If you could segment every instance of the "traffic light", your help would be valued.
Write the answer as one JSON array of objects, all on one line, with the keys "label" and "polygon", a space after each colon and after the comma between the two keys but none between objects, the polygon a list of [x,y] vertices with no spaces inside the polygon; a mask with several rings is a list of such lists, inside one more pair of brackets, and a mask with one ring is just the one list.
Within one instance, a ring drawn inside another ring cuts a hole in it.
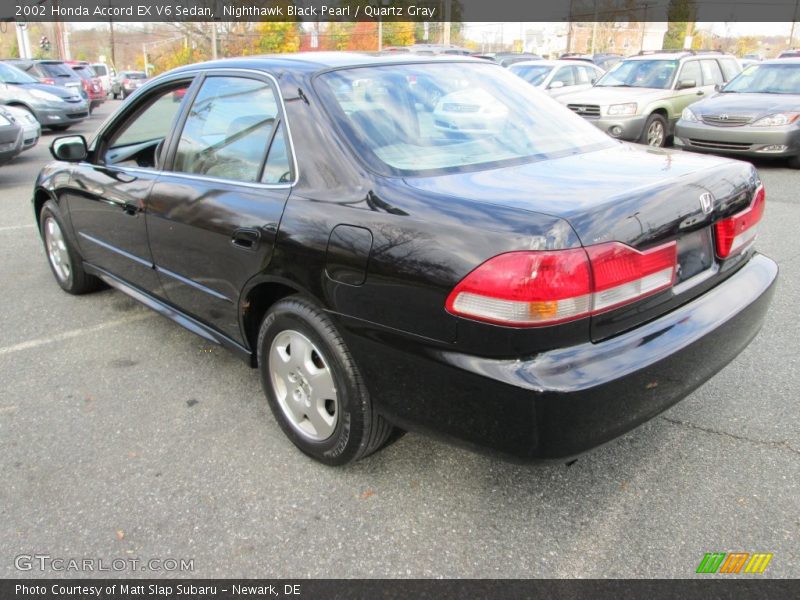
[{"label": "traffic light", "polygon": [[47,36],[42,36],[40,40],[40,46],[44,51],[49,52],[50,48],[51,48],[51,44]]}]

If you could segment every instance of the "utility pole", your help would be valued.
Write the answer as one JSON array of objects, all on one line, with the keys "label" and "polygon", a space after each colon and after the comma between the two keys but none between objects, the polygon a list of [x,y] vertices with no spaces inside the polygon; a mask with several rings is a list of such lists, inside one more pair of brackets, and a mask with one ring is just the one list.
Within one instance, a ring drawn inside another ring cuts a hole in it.
[{"label": "utility pole", "polygon": [[20,58],[27,59],[32,58],[29,36],[27,27],[27,23],[21,22],[16,22],[16,30],[18,47]]},{"label": "utility pole", "polygon": [[591,52],[592,54],[596,53],[596,38],[598,23],[597,21],[598,17],[598,0],[594,0],[594,7],[593,22],[591,44]]},{"label": "utility pole", "polygon": [[450,45],[451,25],[451,12],[452,4],[451,0],[445,0],[444,15],[445,22],[444,23],[444,36],[443,43],[446,47]]},{"label": "utility pole", "polygon": [[143,56],[143,60],[144,64],[143,64],[146,77],[149,77],[148,62],[148,58],[147,54],[146,43],[143,43],[142,46]]},{"label": "utility pole", "polygon": [[217,24],[214,20],[211,23],[211,35],[212,55],[212,59],[215,60],[218,58],[217,41]]},{"label": "utility pole", "polygon": [[71,60],[70,44],[69,40],[70,34],[67,23],[63,23],[63,36],[64,58],[66,60]]},{"label": "utility pole", "polygon": [[642,32],[640,46],[640,51],[644,51],[644,44],[647,25],[647,11],[650,5],[646,3],[643,5],[644,13],[642,25]]},{"label": "utility pole", "polygon": [[800,4],[800,0],[795,0],[794,12],[793,13],[792,23],[789,40],[789,49],[793,48],[794,36],[797,16],[798,10],[798,4]]},{"label": "utility pole", "polygon": [[116,69],[115,52],[115,38],[113,20],[109,20],[110,34],[110,44],[111,64],[114,69]]},{"label": "utility pole", "polygon": [[571,47],[573,32],[573,23],[572,19],[573,7],[573,0],[570,0],[569,4],[568,25],[567,33],[566,48],[565,52],[568,53],[571,51]]}]

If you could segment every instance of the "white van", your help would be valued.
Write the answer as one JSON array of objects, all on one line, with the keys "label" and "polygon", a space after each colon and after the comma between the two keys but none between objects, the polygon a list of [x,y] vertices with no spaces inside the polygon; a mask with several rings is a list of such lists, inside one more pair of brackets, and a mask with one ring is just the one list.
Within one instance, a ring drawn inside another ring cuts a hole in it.
[{"label": "white van", "polygon": [[111,93],[111,87],[113,78],[116,76],[116,72],[114,68],[104,63],[92,63],[90,66],[96,75],[100,80],[106,96]]}]

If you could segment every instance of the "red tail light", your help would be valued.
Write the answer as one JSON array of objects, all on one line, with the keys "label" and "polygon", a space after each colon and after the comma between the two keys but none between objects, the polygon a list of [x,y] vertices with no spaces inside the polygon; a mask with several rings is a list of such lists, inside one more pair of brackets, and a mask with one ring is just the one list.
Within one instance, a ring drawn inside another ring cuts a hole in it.
[{"label": "red tail light", "polygon": [[128,85],[131,83],[131,80],[127,79],[123,79],[122,84],[127,86]]},{"label": "red tail light", "polygon": [[763,185],[759,185],[748,208],[732,216],[717,222],[715,226],[717,255],[721,258],[726,258],[747,248],[757,237],[758,230],[757,226],[763,215],[765,207],[765,190]]},{"label": "red tail light", "polygon": [[446,302],[446,309],[453,314],[473,319],[511,326],[543,326],[575,320],[635,301],[669,287],[673,284],[677,260],[677,243],[673,242],[642,252],[618,242],[612,242],[590,247],[555,251],[513,252],[499,255],[483,263],[464,278],[449,295]]},{"label": "red tail light", "polygon": [[40,78],[40,82],[44,84],[51,85],[55,85],[56,81],[52,78],[48,78],[46,77],[44,78]]}]

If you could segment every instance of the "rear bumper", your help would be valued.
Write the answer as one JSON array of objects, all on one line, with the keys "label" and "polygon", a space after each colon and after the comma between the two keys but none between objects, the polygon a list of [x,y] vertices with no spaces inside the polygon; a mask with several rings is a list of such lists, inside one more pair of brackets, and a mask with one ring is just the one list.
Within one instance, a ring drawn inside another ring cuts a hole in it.
[{"label": "rear bumper", "polygon": [[712,377],[744,349],[760,329],[770,303],[778,273],[777,265],[767,257],[756,255],[734,275],[704,295],[658,319],[598,344],[588,343],[517,360],[488,359],[399,341],[393,334],[381,334],[350,322],[343,323],[345,336],[380,412],[402,428],[425,431],[476,448],[497,451],[523,461],[566,460],[615,438],[670,407]]}]

